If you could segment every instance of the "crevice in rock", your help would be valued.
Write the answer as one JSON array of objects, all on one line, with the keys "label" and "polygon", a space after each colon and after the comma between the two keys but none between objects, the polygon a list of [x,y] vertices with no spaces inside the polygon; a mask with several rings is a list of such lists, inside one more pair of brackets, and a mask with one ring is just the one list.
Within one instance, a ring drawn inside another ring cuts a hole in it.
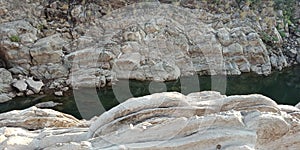
[{"label": "crevice in rock", "polygon": [[0,51],[0,68],[3,68],[8,69],[8,62],[6,58],[5,59],[5,55],[3,51],[1,49]]}]

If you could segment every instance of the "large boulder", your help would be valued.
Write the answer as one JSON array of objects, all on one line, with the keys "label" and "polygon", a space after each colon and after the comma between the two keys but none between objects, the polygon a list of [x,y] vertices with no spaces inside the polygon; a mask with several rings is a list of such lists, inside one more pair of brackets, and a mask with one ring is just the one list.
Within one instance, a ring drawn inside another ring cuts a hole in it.
[{"label": "large boulder", "polygon": [[272,100],[261,95],[231,96],[227,97],[216,92],[201,92],[199,93],[193,93],[186,96],[179,93],[160,93],[138,98],[133,98],[126,101],[118,106],[103,114],[93,122],[89,130],[89,136],[94,138],[89,140],[96,149],[162,149],[166,148],[175,149],[219,149],[223,148],[234,149],[274,149],[276,146],[283,150],[286,145],[294,148],[300,145],[297,142],[293,143],[291,137],[294,137],[293,141],[300,140],[300,122],[289,115],[282,115],[281,110],[287,110],[282,107],[280,107]]},{"label": "large boulder", "polygon": [[29,86],[25,83],[25,79],[21,79],[19,80],[13,81],[15,82],[11,85],[14,87],[17,89],[19,90],[17,91],[23,92],[27,90],[27,86]]},{"label": "large boulder", "polygon": [[32,79],[34,78],[29,78],[25,80],[26,83],[31,90],[36,93],[39,93],[41,89],[44,85],[45,84],[41,81],[36,81]]},{"label": "large boulder", "polygon": [[65,149],[83,150],[96,149],[177,149],[245,149],[249,150],[260,149],[297,149],[299,146],[300,132],[299,109],[292,106],[278,105],[271,99],[258,94],[244,95],[226,96],[214,91],[206,91],[202,92],[197,92],[186,95],[175,92],[158,93],[142,97],[135,98],[131,98],[101,115],[88,121],[82,120],[78,120],[71,116],[48,109],[40,109],[33,107],[24,110],[7,112],[0,115],[0,149],[44,149],[48,150]]},{"label": "large boulder", "polygon": [[5,113],[0,114],[0,127],[21,127],[27,129],[33,130],[54,127],[74,127],[79,126],[80,122],[79,120],[72,116],[49,109],[39,109],[34,106],[24,110],[16,110]]},{"label": "large boulder", "polygon": [[30,50],[30,54],[32,58],[32,61],[34,65],[38,65],[50,63],[61,63],[62,57],[63,56],[62,49],[63,45],[67,42],[62,38],[61,38],[60,34],[56,34],[54,35],[53,35],[40,39],[35,43],[34,44]]}]

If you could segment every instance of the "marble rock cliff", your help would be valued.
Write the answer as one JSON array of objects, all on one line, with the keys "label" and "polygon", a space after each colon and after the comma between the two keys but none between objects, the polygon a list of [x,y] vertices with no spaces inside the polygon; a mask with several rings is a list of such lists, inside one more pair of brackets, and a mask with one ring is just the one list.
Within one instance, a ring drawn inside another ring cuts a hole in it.
[{"label": "marble rock cliff", "polygon": [[[136,2],[132,1],[124,2],[120,0],[110,2],[100,1],[59,1],[31,0],[18,2],[11,0],[6,1],[2,0],[0,12],[1,19],[0,24],[1,39],[0,44],[0,67],[4,67],[15,76],[21,75],[49,82],[44,86],[51,89],[60,90],[67,86],[80,87],[101,87],[112,84],[115,79],[131,79],[165,81],[177,79],[182,76],[186,76],[194,74],[207,75],[225,74],[232,75],[238,75],[245,72],[253,72],[267,75],[271,73],[272,69],[282,69],[288,65],[287,59],[290,55],[285,55],[282,50],[268,47],[263,41],[262,32],[268,32],[282,43],[282,39],[276,28],[276,14],[272,2],[263,2],[261,12],[245,6],[243,10],[239,9],[235,1],[229,0],[218,5],[204,1],[183,0],[178,5],[164,0],[153,2]],[[297,41],[293,41],[292,54],[293,58],[298,58]],[[215,7],[223,8],[224,12],[217,11]]]}]

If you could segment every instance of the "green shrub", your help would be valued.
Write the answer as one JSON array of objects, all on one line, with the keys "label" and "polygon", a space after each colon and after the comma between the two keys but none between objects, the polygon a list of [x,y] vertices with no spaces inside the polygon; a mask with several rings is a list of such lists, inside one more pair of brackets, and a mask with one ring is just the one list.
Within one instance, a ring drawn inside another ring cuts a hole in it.
[{"label": "green shrub", "polygon": [[16,35],[13,35],[8,38],[13,42],[20,42],[20,37]]},{"label": "green shrub", "polygon": [[289,24],[290,26],[294,21],[295,23],[296,18],[293,18],[293,14],[295,10],[295,7],[293,7],[297,4],[297,0],[274,0],[274,8],[277,10],[282,10],[283,12],[283,19],[285,24]]},{"label": "green shrub", "polygon": [[270,35],[265,32],[261,32],[260,35],[260,36],[264,43],[271,44],[271,43],[279,41],[280,40],[276,37]]}]

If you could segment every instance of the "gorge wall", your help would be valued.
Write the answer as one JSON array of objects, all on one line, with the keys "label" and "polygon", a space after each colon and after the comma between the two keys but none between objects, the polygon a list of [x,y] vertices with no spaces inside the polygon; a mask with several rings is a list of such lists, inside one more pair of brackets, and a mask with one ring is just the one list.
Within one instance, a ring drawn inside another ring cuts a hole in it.
[{"label": "gorge wall", "polygon": [[[18,2],[11,0],[0,0],[0,15],[1,19],[0,26],[1,37],[0,46],[0,64],[2,68],[1,79],[8,76],[7,80],[0,82],[2,102],[16,95],[39,93],[27,91],[34,89],[27,84],[21,83],[25,89],[16,84],[13,89],[9,86],[20,80],[24,81],[31,77],[35,80],[40,80],[45,83],[44,89],[66,90],[70,87],[101,87],[112,84],[115,79],[130,79],[163,81],[174,80],[182,76],[187,76],[195,74],[206,75],[215,75],[219,74],[238,75],[245,72],[253,72],[266,75],[270,74],[272,70],[283,68],[300,61],[299,48],[299,40],[291,41],[286,51],[283,46],[285,42],[276,27],[282,21],[275,10],[272,1],[264,2],[255,9],[249,4],[244,2],[238,3],[231,0],[215,3],[204,1],[185,0],[181,1],[160,1],[144,2],[130,1],[126,2],[119,0],[111,2],[97,1],[60,1],[30,0]],[[266,42],[270,42],[274,46],[269,46]],[[294,31],[296,36],[298,31]],[[299,7],[298,3],[294,6]]]}]

